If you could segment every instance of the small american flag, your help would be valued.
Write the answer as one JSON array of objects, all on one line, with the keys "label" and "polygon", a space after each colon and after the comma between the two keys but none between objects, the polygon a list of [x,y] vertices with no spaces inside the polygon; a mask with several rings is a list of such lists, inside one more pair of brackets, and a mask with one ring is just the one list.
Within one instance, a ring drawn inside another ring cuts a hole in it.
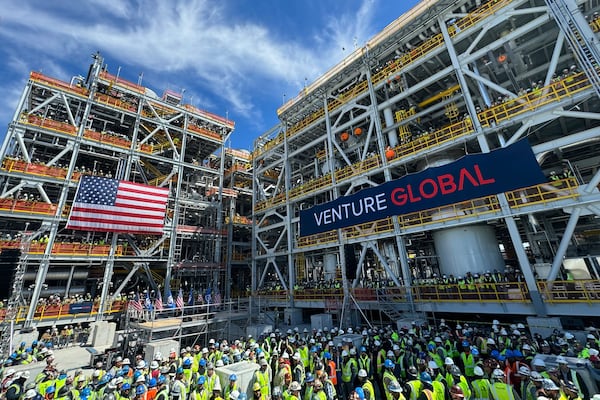
[{"label": "small american flag", "polygon": [[135,310],[140,311],[142,311],[144,307],[143,306],[142,302],[141,302],[138,294],[136,294],[134,299],[130,300],[129,302],[129,306]]},{"label": "small american flag", "polygon": [[183,294],[182,289],[180,289],[175,303],[177,308],[179,309],[183,309],[184,305]]},{"label": "small american flag", "polygon": [[159,290],[156,299],[155,297],[155,302],[154,306],[156,311],[162,311],[163,309],[162,297],[160,292]]},{"label": "small american flag", "polygon": [[66,229],[108,232],[121,232],[139,234],[162,234],[169,191],[167,188],[162,188],[95,176],[83,176],[80,182],[67,224]]}]

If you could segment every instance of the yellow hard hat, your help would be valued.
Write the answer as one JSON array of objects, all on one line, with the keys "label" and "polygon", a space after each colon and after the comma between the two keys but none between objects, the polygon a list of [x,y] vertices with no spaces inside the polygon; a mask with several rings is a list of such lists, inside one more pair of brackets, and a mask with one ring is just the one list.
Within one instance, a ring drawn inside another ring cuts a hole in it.
[{"label": "yellow hard hat", "polygon": [[253,391],[257,391],[261,390],[261,387],[259,383],[257,382],[255,382],[253,386]]}]

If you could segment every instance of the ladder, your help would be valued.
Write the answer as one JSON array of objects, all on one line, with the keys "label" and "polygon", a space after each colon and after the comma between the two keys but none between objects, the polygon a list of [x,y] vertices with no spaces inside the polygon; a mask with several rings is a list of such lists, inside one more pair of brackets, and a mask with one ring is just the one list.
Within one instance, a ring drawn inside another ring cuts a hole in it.
[{"label": "ladder", "polygon": [[14,334],[14,326],[18,315],[19,307],[25,303],[22,295],[24,279],[27,266],[27,260],[30,246],[33,236],[22,235],[20,249],[21,253],[16,267],[10,289],[10,296],[7,302],[6,309],[6,314],[1,326],[0,356],[8,356],[12,351],[12,338]]},{"label": "ladder", "polygon": [[597,94],[600,98],[600,77],[599,70],[600,50],[596,44],[595,40],[595,36],[592,30],[585,20],[574,0],[546,0],[550,13],[563,33],[581,66]]}]

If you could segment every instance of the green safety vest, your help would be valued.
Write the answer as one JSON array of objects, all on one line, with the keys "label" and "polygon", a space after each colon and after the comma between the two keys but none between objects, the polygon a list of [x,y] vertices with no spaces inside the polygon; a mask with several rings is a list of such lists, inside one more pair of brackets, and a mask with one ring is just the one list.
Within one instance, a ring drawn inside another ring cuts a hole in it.
[{"label": "green safety vest", "polygon": [[463,364],[465,368],[465,375],[470,378],[474,376],[474,369],[476,365],[475,362],[473,355],[470,352],[467,356],[467,354],[463,352],[461,352],[461,358],[463,362]]},{"label": "green safety vest", "polygon": [[350,358],[342,367],[342,381],[347,383],[352,381],[353,371],[357,369],[357,363],[355,359],[354,358]]},{"label": "green safety vest", "polygon": [[512,386],[502,382],[495,382],[490,385],[490,391],[491,397],[495,400],[515,400],[513,393]]},{"label": "green safety vest", "polygon": [[[473,394],[474,399],[481,399],[481,400],[490,398],[490,383],[488,379],[483,378],[473,380],[472,384]],[[521,399],[524,400],[526,399]]]}]

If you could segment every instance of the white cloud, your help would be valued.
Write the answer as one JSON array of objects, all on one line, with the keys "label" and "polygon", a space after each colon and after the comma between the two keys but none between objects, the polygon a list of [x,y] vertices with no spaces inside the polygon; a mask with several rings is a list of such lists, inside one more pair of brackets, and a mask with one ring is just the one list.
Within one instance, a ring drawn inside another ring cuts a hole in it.
[{"label": "white cloud", "polygon": [[[253,97],[256,92],[270,92],[272,96],[278,98],[285,92],[300,90],[306,78],[311,81],[353,50],[355,37],[359,46],[372,34],[369,29],[372,17],[373,0],[364,0],[357,11],[334,12],[326,19],[330,21],[321,35],[309,34],[297,36],[317,38],[317,42],[280,41],[276,32],[256,21],[246,21],[225,3],[218,3],[206,0],[174,0],[170,1],[146,0],[138,2],[93,0],[70,10],[62,3],[63,8],[57,11],[46,2],[9,5],[5,8],[5,19],[0,27],[0,38],[11,43],[23,58],[29,56],[28,63],[31,69],[42,69],[49,74],[68,80],[70,73],[59,66],[75,59],[87,63],[84,55],[100,50],[107,60],[123,64],[123,76],[136,77],[139,72],[145,71],[145,82],[175,81],[174,86],[186,87],[189,98],[194,92],[200,107],[215,105],[208,100],[212,96],[219,96],[222,102],[229,103],[233,114],[259,121],[263,110],[257,108]],[[210,92],[211,96],[198,94],[204,90]],[[111,65],[111,71],[116,72],[117,65]],[[346,47],[346,53],[340,51],[342,47]],[[264,110],[272,114],[276,110]],[[288,99],[295,94],[288,93]]]}]

